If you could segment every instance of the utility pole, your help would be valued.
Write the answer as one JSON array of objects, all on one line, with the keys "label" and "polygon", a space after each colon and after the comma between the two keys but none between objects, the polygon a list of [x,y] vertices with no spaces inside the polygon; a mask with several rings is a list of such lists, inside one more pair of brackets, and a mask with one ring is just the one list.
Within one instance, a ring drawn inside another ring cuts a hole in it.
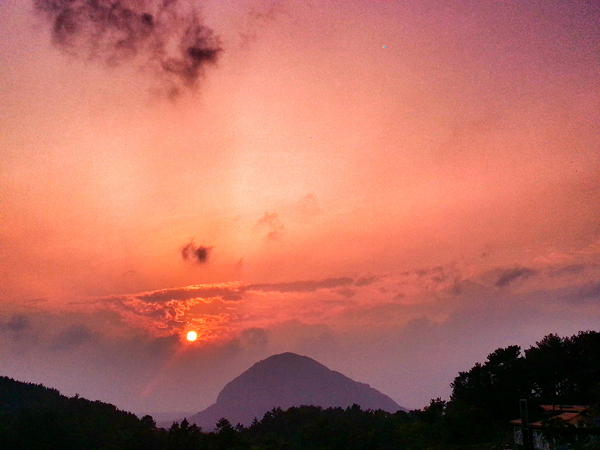
[{"label": "utility pole", "polygon": [[521,429],[522,438],[523,442],[523,446],[524,450],[533,450],[532,434],[529,426],[528,407],[526,399],[521,399],[520,402]]}]

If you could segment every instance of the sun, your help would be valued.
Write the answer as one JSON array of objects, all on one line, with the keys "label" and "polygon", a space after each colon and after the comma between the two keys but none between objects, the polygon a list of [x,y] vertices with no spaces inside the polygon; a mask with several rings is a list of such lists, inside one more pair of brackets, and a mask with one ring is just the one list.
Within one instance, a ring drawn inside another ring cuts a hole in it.
[{"label": "sun", "polygon": [[189,331],[186,336],[188,341],[195,341],[197,338],[197,333],[194,331]]}]

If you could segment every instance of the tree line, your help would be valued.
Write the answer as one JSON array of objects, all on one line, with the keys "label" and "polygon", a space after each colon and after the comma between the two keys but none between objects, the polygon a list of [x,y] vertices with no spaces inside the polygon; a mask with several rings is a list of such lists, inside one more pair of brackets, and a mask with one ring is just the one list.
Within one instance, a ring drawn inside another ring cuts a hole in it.
[{"label": "tree line", "polygon": [[0,448],[8,450],[24,449],[157,450],[269,450],[294,450],[449,449],[501,449],[508,442],[509,420],[519,418],[519,399],[526,398],[533,404],[567,404],[600,405],[600,332],[586,331],[564,339],[552,333],[524,351],[517,345],[500,348],[489,354],[485,362],[476,364],[468,371],[460,372],[451,384],[452,392],[449,400],[434,399],[423,409],[390,413],[382,411],[362,410],[357,404],[347,408],[323,408],[316,406],[301,406],[283,410],[276,408],[246,426],[232,424],[226,419],[220,419],[214,431],[205,431],[184,419],[181,423],[175,423],[168,429],[158,428],[150,415],[140,418],[106,403],[61,395],[57,390],[0,377]]}]

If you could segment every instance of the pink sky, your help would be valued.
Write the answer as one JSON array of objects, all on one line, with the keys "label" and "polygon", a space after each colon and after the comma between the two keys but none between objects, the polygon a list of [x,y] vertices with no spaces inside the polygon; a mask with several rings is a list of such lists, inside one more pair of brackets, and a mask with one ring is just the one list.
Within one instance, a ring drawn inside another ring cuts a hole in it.
[{"label": "pink sky", "polygon": [[[51,43],[51,25],[34,11],[30,0],[1,0],[0,5],[0,363],[0,374],[109,402],[133,412],[197,411],[211,404],[224,384],[260,359],[285,351],[300,353],[384,392],[406,408],[420,408],[436,397],[448,398],[453,378],[498,347],[517,343],[526,348],[550,332],[566,335],[600,327],[600,6],[596,1],[529,0],[349,1],[197,1],[205,24],[219,37],[223,51],[216,65],[208,66],[195,89],[184,88],[174,102],[165,96],[162,81],[134,61],[110,68],[97,59],[66,54]],[[207,247],[206,261],[182,257],[183,246]],[[197,330],[200,340],[190,344],[183,340],[187,330]]]}]

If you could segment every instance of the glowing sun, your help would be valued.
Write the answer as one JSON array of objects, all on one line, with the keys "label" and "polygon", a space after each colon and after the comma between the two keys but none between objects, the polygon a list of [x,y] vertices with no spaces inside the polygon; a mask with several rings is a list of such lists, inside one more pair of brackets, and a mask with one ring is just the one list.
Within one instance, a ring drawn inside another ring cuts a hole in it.
[{"label": "glowing sun", "polygon": [[188,341],[195,341],[197,338],[197,333],[194,331],[189,331],[186,336]]}]

